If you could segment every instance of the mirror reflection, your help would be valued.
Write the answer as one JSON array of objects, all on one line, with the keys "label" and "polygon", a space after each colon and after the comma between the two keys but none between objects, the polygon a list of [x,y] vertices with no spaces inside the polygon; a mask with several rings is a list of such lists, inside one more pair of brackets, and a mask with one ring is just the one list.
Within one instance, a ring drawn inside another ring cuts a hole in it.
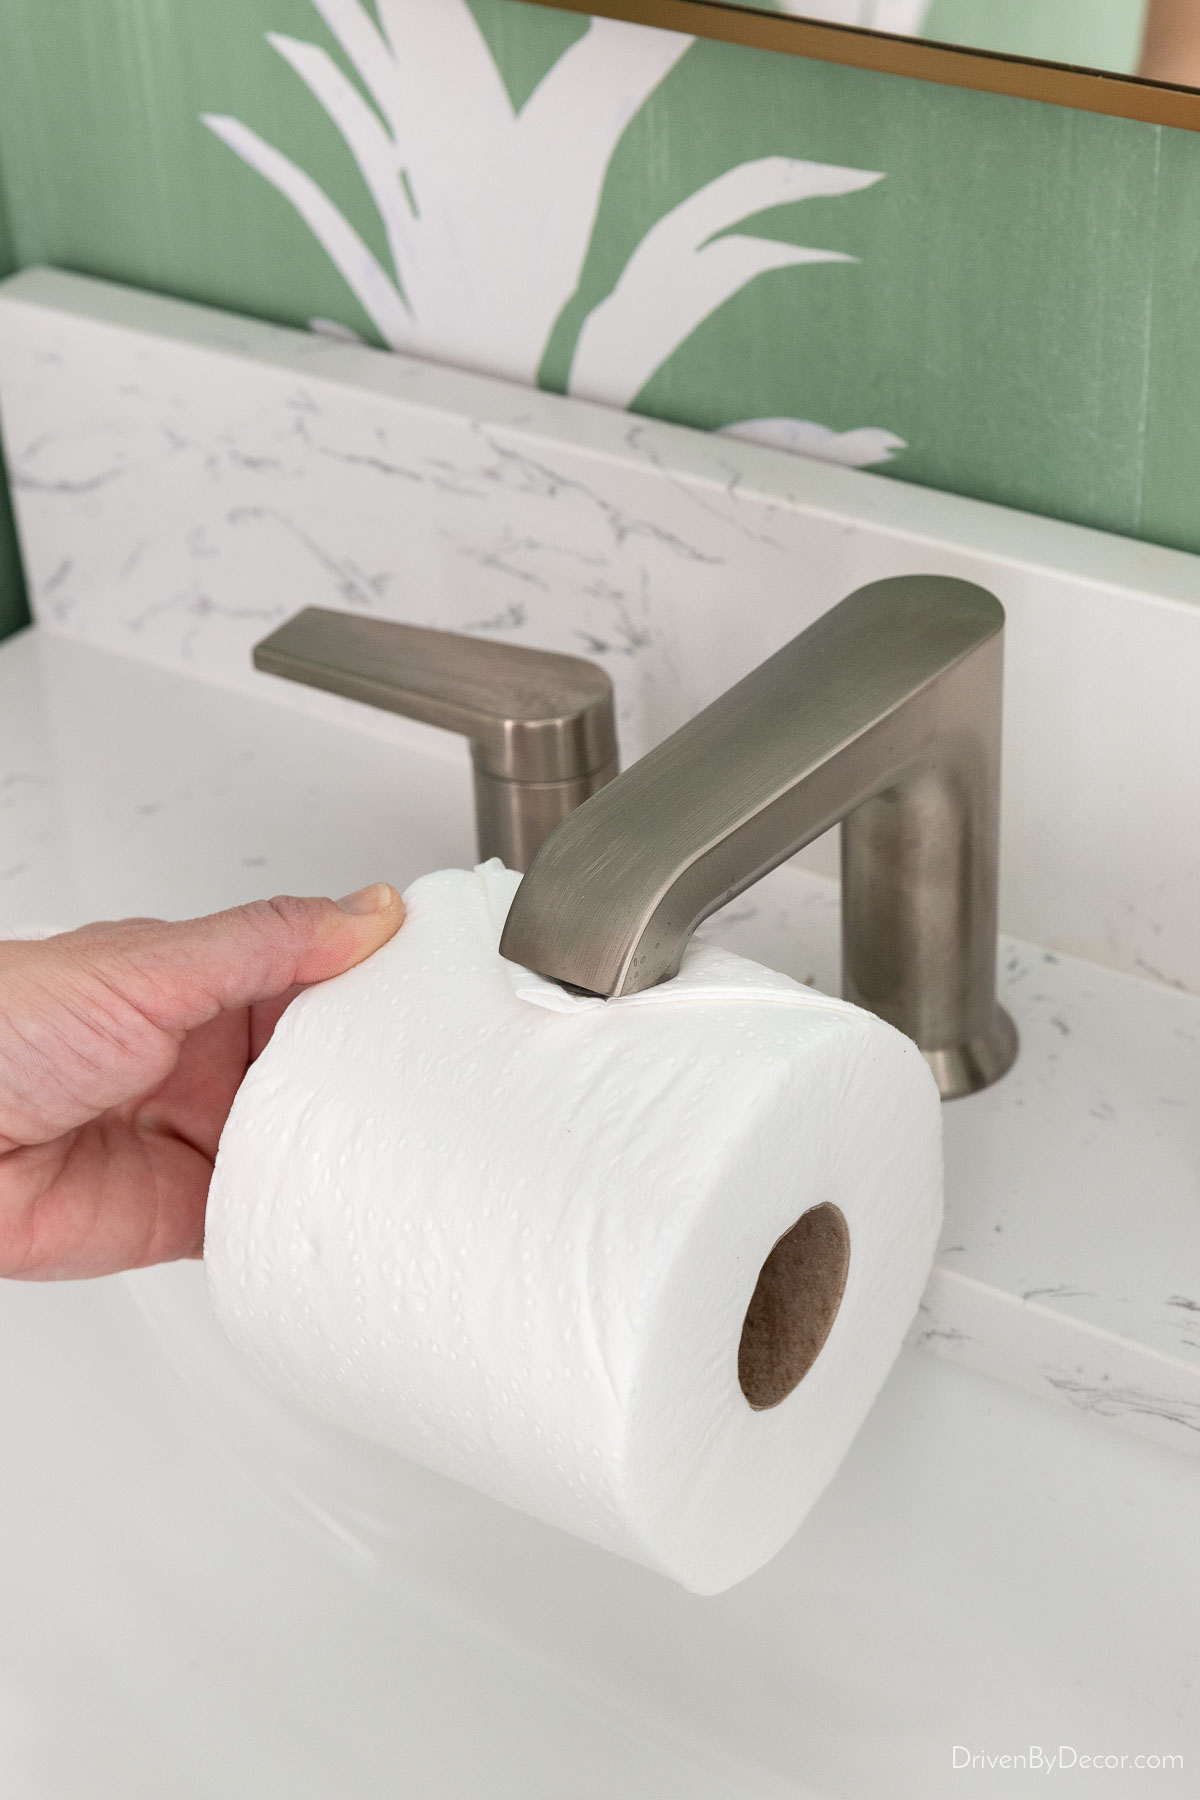
[{"label": "mirror reflection", "polygon": [[851,26],[936,42],[1200,88],[1200,0],[757,0],[759,10],[790,14],[819,22]]}]

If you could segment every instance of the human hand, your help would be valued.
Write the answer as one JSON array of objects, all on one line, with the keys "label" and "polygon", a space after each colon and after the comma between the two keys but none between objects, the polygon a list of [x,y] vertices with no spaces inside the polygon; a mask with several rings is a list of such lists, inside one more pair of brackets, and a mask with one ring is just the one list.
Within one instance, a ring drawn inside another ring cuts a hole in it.
[{"label": "human hand", "polygon": [[356,965],[392,937],[404,918],[403,904],[393,888],[379,883],[341,901],[283,897],[180,923],[138,919],[92,925],[41,942],[0,942],[0,1276],[42,1279],[98,1275],[201,1253],[207,1192],[220,1133],[239,1084],[296,991]]}]

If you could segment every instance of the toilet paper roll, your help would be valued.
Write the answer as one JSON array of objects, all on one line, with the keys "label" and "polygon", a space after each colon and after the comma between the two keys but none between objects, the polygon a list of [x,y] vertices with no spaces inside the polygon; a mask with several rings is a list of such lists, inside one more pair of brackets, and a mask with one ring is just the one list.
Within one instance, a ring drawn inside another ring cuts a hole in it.
[{"label": "toilet paper roll", "polygon": [[209,1202],[205,1255],[214,1310],[232,1341],[264,1379],[330,1418],[546,1521],[665,1573],[698,1593],[716,1593],[761,1566],[785,1543],[834,1473],[898,1352],[928,1274],[941,1213],[940,1107],[934,1082],[914,1044],[870,1015],[722,950],[693,942],[674,981],[617,1001],[580,998],[499,958],[498,935],[519,878],[497,864],[423,877],[405,895],[409,916],[397,937],[363,965],[300,996],[243,1082],[221,1141]]}]

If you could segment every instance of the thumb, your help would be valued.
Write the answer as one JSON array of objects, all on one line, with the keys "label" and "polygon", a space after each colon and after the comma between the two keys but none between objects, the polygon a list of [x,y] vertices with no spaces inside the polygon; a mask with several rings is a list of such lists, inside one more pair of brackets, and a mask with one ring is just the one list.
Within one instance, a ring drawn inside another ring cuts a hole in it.
[{"label": "thumb", "polygon": [[119,961],[118,986],[145,1019],[171,1034],[185,1033],[221,1013],[279,997],[292,988],[325,980],[363,961],[392,937],[404,919],[404,906],[395,888],[380,882],[339,900],[281,896],[180,923],[140,920],[84,929],[78,938],[96,937],[88,947],[98,962]]}]

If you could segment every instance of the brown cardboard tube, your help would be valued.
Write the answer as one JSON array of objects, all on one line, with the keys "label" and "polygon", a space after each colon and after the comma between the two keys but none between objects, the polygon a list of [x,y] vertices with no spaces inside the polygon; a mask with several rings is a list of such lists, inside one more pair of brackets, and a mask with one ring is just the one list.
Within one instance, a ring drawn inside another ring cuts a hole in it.
[{"label": "brown cardboard tube", "polygon": [[810,1209],[776,1242],[763,1265],[744,1320],[738,1351],[739,1383],[752,1409],[765,1410],[778,1405],[801,1381],[820,1353],[835,1319],[845,1289],[850,1257],[850,1236],[846,1219],[838,1207],[827,1201]]}]

